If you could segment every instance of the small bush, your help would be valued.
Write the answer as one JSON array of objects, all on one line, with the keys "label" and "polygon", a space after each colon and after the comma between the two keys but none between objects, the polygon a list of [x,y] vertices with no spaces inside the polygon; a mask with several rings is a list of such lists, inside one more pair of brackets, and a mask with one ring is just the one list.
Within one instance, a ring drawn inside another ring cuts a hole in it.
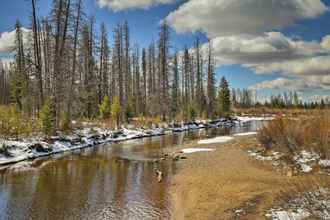
[{"label": "small bush", "polygon": [[111,107],[110,100],[108,96],[105,96],[103,99],[103,100],[100,106],[99,105],[99,110],[101,119],[109,119],[111,115]]},{"label": "small bush", "polygon": [[115,97],[113,102],[111,106],[111,115],[113,119],[114,120],[115,120],[117,128],[119,128],[120,124],[121,111],[121,107],[119,99],[119,97]]}]

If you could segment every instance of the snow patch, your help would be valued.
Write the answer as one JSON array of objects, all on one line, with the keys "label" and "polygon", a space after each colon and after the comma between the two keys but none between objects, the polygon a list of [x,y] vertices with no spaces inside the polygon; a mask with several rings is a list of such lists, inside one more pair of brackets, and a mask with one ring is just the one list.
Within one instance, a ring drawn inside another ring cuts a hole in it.
[{"label": "snow patch", "polygon": [[242,133],[234,134],[234,136],[246,136],[255,135],[258,133],[256,132],[244,132],[246,133]]},{"label": "snow patch", "polygon": [[300,164],[301,171],[307,173],[311,172],[313,169],[312,167],[306,164]]},{"label": "snow patch", "polygon": [[300,167],[301,171],[307,173],[312,171],[313,170],[312,165],[316,163],[320,158],[320,155],[316,154],[318,153],[310,152],[303,150],[298,154],[294,156],[294,160],[296,164]]},{"label": "snow patch", "polygon": [[275,119],[276,118],[272,116],[270,117],[271,116],[263,117],[258,117],[242,116],[237,116],[236,118],[241,122],[243,123],[253,121],[270,121]]},{"label": "snow patch", "polygon": [[279,207],[274,208],[269,210],[265,216],[274,220],[300,220],[308,218],[315,219],[330,219],[330,193],[328,188],[322,188],[322,187],[317,190],[301,193],[293,199],[286,201]]},{"label": "snow patch", "polygon": [[329,168],[330,166],[330,160],[320,160],[319,163],[320,166],[325,168]]},{"label": "snow patch", "polygon": [[189,154],[199,152],[207,152],[214,151],[214,149],[206,148],[188,148],[181,150],[182,153]]},{"label": "snow patch", "polygon": [[211,139],[206,139],[198,141],[198,144],[207,144],[220,143],[224,143],[232,140],[235,138],[228,136],[218,136],[220,137],[216,137]]},{"label": "snow patch", "polygon": [[249,156],[253,157],[258,160],[263,161],[271,161],[275,160],[275,161],[280,159],[283,155],[283,154],[279,152],[273,151],[268,155],[263,155],[263,153],[259,151],[255,151],[249,150],[248,152]]},{"label": "snow patch", "polygon": [[266,217],[269,217],[274,220],[302,220],[310,216],[310,213],[302,209],[298,209],[297,212],[292,212],[280,210],[271,210],[271,213],[266,215]]}]

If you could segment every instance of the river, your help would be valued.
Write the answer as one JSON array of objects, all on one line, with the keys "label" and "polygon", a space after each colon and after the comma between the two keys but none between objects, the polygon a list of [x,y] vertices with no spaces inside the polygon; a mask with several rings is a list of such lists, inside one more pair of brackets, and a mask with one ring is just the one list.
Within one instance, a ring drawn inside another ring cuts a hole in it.
[{"label": "river", "polygon": [[[256,131],[261,126],[262,122],[248,122],[243,126],[238,126],[228,129],[224,128],[192,131],[117,143],[112,143],[41,159],[34,161],[31,169],[23,172],[16,172],[5,170],[0,171],[0,220],[19,219],[48,220],[75,219],[79,220],[118,219],[135,219],[140,220],[171,219],[171,208],[169,190],[171,182],[171,178],[178,170],[176,162],[166,161],[155,163],[154,159],[160,158],[165,148],[170,148],[199,139],[236,133]],[[156,170],[161,170],[164,174],[162,182],[158,183],[155,173]]]}]

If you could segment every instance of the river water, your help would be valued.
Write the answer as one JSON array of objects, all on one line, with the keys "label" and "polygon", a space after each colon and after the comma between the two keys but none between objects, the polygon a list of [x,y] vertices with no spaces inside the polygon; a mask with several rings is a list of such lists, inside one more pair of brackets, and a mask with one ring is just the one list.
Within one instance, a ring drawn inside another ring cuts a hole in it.
[{"label": "river water", "polygon": [[[176,162],[166,161],[159,163],[153,161],[162,155],[165,148],[176,147],[184,143],[188,143],[197,139],[202,139],[222,135],[226,135],[235,133],[255,131],[261,126],[263,122],[249,122],[244,125],[228,129],[221,128],[215,129],[192,131],[130,141],[119,143],[113,143],[63,154],[38,160],[33,163],[32,168],[24,172],[0,171],[0,220],[14,219],[53,220],[70,219],[84,220],[113,219],[118,220],[123,219],[142,220],[171,219],[171,208],[169,190],[172,176],[177,172]],[[158,183],[155,173],[156,170],[161,170],[164,174],[162,182]]]}]

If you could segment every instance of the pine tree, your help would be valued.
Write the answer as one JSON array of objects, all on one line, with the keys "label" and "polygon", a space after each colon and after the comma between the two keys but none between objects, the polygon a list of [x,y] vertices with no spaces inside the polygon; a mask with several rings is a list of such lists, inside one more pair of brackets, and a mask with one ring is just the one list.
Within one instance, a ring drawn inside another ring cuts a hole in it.
[{"label": "pine tree", "polygon": [[26,57],[25,59],[23,44],[23,36],[20,22],[18,20],[16,23],[16,37],[15,41],[16,47],[15,68],[15,69],[12,75],[11,82],[11,96],[14,103],[18,106],[19,110],[23,110],[23,99],[27,94],[27,88],[28,76],[26,75],[25,62]]},{"label": "pine tree", "polygon": [[231,102],[230,91],[228,83],[224,76],[222,77],[220,82],[218,98],[218,110],[220,115],[223,116],[228,116],[229,112],[230,114]]},{"label": "pine tree", "polygon": [[52,135],[55,130],[55,123],[54,113],[52,113],[51,100],[47,99],[44,104],[41,110],[40,114],[40,118],[43,132],[47,135]]}]

